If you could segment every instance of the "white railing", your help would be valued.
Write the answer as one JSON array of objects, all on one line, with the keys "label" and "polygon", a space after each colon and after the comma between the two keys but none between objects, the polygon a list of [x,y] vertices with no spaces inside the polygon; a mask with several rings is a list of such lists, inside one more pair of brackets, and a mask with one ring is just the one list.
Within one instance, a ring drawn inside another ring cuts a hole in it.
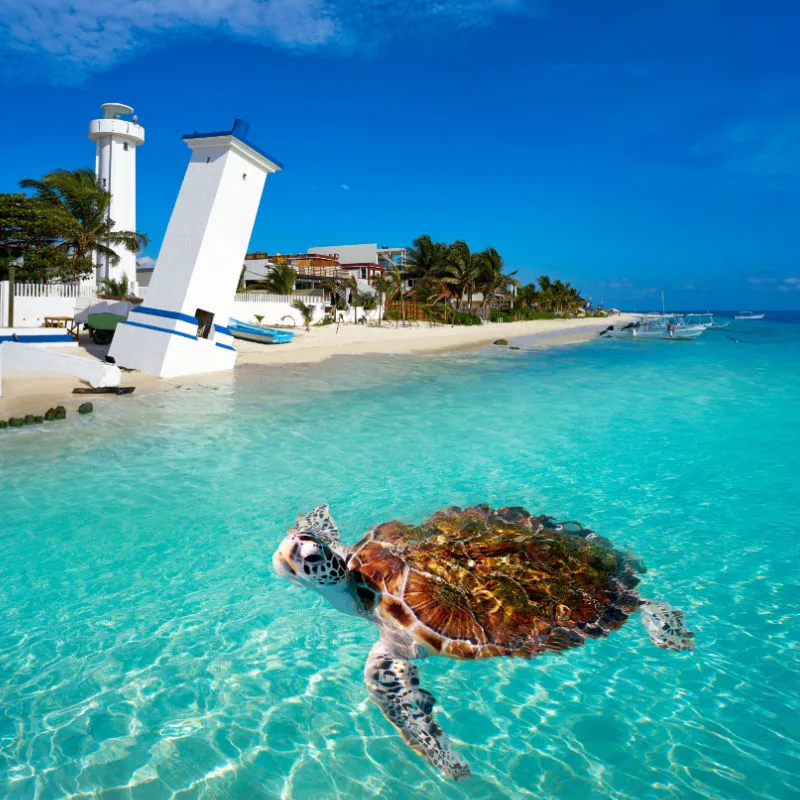
[{"label": "white railing", "polygon": [[249,292],[242,292],[235,294],[234,303],[277,303],[290,305],[296,301],[299,300],[310,305],[324,303],[326,298],[322,295],[282,295],[261,291],[253,291]]},{"label": "white railing", "polygon": [[14,296],[24,298],[63,298],[96,297],[97,291],[93,281],[83,281],[74,283],[14,283]]}]

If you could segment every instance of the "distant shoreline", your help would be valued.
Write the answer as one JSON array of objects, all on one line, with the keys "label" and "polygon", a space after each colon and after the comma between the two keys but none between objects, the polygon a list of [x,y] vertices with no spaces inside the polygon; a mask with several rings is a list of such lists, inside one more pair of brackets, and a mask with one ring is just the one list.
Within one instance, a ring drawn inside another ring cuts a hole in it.
[{"label": "distant shoreline", "polygon": [[[408,323],[406,327],[385,324],[380,327],[349,324],[341,324],[337,334],[336,325],[313,327],[310,332],[295,328],[295,340],[289,345],[265,345],[239,340],[234,341],[238,354],[236,367],[319,363],[335,356],[431,354],[476,348],[500,339],[542,336],[541,340],[526,343],[555,346],[592,339],[608,325],[624,323],[636,315],[620,315],[611,318],[557,319],[485,324],[481,326],[430,326],[426,323]],[[119,405],[130,402],[141,392],[168,391],[182,385],[197,383],[210,384],[230,373],[213,373],[169,379],[160,379],[137,372],[124,373],[122,385],[137,387],[137,393],[128,397],[72,395],[72,389],[80,384],[75,379],[28,372],[9,372],[3,375],[3,395],[0,399],[0,419],[28,413],[41,414],[50,407],[61,403],[70,411],[86,400]]]}]

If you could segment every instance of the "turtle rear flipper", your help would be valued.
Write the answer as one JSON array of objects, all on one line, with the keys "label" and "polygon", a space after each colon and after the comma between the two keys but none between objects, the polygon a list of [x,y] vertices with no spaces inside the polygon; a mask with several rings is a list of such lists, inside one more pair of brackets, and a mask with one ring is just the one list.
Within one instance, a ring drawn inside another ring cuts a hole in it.
[{"label": "turtle rear flipper", "polygon": [[654,644],[659,648],[680,651],[688,651],[695,648],[694,633],[688,630],[685,623],[683,612],[672,608],[668,603],[652,601],[642,599],[639,604],[642,622]]},{"label": "turtle rear flipper", "polygon": [[390,643],[381,639],[372,647],[365,669],[365,679],[371,698],[381,709],[385,716],[400,732],[405,742],[445,775],[455,780],[467,778],[471,774],[467,762],[450,748],[447,736],[433,718],[434,697],[419,686],[418,669]]}]

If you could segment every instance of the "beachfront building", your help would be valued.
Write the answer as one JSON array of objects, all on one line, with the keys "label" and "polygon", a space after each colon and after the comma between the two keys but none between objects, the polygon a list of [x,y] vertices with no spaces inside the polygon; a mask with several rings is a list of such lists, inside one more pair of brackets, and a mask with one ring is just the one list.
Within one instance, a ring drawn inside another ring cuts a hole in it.
[{"label": "beachfront building", "polygon": [[309,248],[305,253],[286,254],[259,252],[248,253],[245,258],[243,279],[246,287],[263,280],[276,265],[290,265],[297,273],[295,287],[296,291],[322,291],[322,281],[327,278],[347,278],[355,276],[361,292],[373,293],[371,281],[376,276],[396,267],[404,269],[407,261],[406,248],[379,247],[375,244],[339,245]]},{"label": "beachfront building", "polygon": [[375,244],[356,244],[354,245],[335,245],[309,248],[307,254],[325,256],[337,259],[339,267],[351,274],[355,273],[356,278],[369,282],[375,275],[384,273],[387,269],[391,269],[395,266],[402,270],[406,267],[407,253],[406,248],[397,248],[382,246]]},{"label": "beachfront building", "polygon": [[[117,230],[136,231],[136,150],[144,141],[144,128],[140,125],[132,107],[121,103],[105,103],[101,105],[102,118],[92,120],[89,124],[88,138],[96,143],[95,172],[103,188],[111,194],[109,214]],[[119,262],[111,264],[107,256],[98,255],[96,277],[98,283],[106,279],[120,281],[126,274],[135,293],[137,278],[136,255],[124,248],[118,248]]]}]

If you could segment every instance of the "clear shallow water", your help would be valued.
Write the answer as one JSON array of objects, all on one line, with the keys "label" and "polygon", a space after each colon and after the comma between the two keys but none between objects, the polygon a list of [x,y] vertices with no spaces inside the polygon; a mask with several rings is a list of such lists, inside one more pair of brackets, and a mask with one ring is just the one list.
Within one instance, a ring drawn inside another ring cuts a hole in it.
[{"label": "clear shallow water", "polygon": [[[95,416],[0,437],[0,797],[5,798],[563,798],[779,798],[795,796],[800,776],[800,513],[796,502],[800,459],[800,316],[772,315],[774,321],[737,324],[692,343],[598,342],[549,350],[486,350],[443,357],[364,359],[245,373],[229,385],[99,403]],[[361,671],[375,634],[368,625],[342,616],[272,574],[270,555],[294,516],[328,500],[349,542],[377,521],[398,517],[416,522],[448,504],[515,504],[583,523],[637,552],[649,566],[641,592],[683,607],[698,639],[691,656],[658,651],[635,620],[605,641],[538,661],[420,662],[424,685],[439,699],[441,721],[476,775],[461,785],[446,782],[409,750],[366,698]]]}]

